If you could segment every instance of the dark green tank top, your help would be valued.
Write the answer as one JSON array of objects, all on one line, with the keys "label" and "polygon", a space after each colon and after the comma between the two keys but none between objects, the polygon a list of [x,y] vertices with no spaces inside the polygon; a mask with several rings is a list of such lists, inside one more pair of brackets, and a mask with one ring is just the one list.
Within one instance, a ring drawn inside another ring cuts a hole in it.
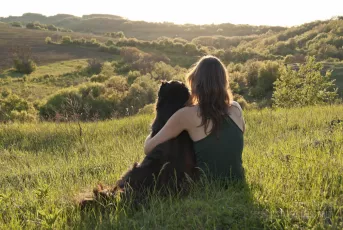
[{"label": "dark green tank top", "polygon": [[243,140],[243,132],[229,116],[226,116],[219,130],[218,135],[214,132],[210,134],[206,137],[198,141],[194,142],[194,145],[198,167],[207,175],[210,175],[215,178],[226,179],[244,179],[244,170],[242,164]]}]

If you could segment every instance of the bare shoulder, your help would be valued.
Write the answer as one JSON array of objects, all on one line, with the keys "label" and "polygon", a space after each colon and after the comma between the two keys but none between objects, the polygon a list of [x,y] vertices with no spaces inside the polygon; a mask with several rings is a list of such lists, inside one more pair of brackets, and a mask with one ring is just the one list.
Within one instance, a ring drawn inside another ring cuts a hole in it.
[{"label": "bare shoulder", "polygon": [[183,124],[183,126],[184,126],[188,129],[194,126],[199,122],[197,120],[198,116],[198,106],[187,106],[183,108],[177,111],[177,112],[179,115],[180,120]]},{"label": "bare shoulder", "polygon": [[181,116],[181,117],[186,118],[194,118],[194,116],[196,116],[198,112],[198,106],[187,106],[177,111]]},{"label": "bare shoulder", "polygon": [[241,107],[238,102],[234,101],[233,101],[229,107],[228,109],[229,115],[232,119],[243,132],[244,134],[245,130],[245,122],[243,116],[243,112]]},{"label": "bare shoulder", "polygon": [[228,110],[229,112],[229,114],[231,114],[237,117],[243,117],[243,112],[241,107],[239,103],[235,101],[232,101],[231,105],[230,105]]}]

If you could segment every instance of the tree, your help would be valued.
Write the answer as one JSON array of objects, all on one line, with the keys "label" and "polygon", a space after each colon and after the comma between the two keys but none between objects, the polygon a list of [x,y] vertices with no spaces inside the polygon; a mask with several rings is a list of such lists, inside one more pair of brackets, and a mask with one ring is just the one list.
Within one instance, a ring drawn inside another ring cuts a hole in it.
[{"label": "tree", "polygon": [[281,76],[275,81],[275,90],[273,94],[273,102],[275,107],[297,107],[328,103],[332,103],[338,96],[334,81],[330,79],[331,72],[327,72],[324,76],[321,73],[322,67],[321,63],[317,63],[314,57],[308,57],[305,64],[300,65],[299,71],[293,70],[290,67],[282,69]]},{"label": "tree", "polygon": [[30,74],[31,73],[36,69],[36,65],[34,61],[33,62],[33,57],[32,52],[30,47],[26,46],[18,46],[10,50],[12,57],[13,64],[16,71],[20,73],[26,74]]}]

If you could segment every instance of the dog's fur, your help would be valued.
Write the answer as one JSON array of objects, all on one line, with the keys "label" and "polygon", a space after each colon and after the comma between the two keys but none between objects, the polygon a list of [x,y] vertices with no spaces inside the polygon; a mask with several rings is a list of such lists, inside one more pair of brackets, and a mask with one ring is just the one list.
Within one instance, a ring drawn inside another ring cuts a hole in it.
[{"label": "dog's fur", "polygon": [[[85,207],[89,202],[98,199],[106,199],[120,193],[122,198],[126,199],[130,198],[134,203],[142,203],[149,192],[156,191],[161,194],[170,193],[174,193],[184,190],[187,179],[195,179],[196,175],[196,164],[192,141],[185,130],[177,137],[159,145],[148,154],[140,164],[135,163],[132,168],[125,173],[112,189],[107,189],[100,185],[93,191],[94,198],[81,202],[81,207]],[[185,106],[189,99],[189,91],[183,83],[174,81],[162,82],[158,95],[158,99],[156,107],[156,117],[152,125],[152,136],[155,136],[162,128],[173,114],[178,110]]]}]

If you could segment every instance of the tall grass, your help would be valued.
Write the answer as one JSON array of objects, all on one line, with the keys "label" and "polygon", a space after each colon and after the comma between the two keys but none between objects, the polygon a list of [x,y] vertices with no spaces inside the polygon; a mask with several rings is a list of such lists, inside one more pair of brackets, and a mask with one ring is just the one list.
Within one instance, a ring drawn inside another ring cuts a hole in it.
[{"label": "tall grass", "polygon": [[289,229],[326,228],[339,229],[343,228],[343,124],[330,121],[343,118],[343,106],[327,106],[296,109],[249,111],[245,114],[247,125],[243,158],[246,175],[246,184],[237,184],[227,189],[223,188],[215,181],[205,181],[197,183],[189,196],[181,198],[173,197],[168,198],[152,197],[148,206],[135,211],[120,207],[103,214],[92,212],[83,215],[75,205],[79,193],[91,190],[98,183],[112,184],[133,162],[143,159],[143,143],[148,132],[153,116],[139,116],[117,120],[92,123],[61,123],[9,124],[0,126],[0,229],[108,229],[257,229],[261,228],[276,229]]}]

